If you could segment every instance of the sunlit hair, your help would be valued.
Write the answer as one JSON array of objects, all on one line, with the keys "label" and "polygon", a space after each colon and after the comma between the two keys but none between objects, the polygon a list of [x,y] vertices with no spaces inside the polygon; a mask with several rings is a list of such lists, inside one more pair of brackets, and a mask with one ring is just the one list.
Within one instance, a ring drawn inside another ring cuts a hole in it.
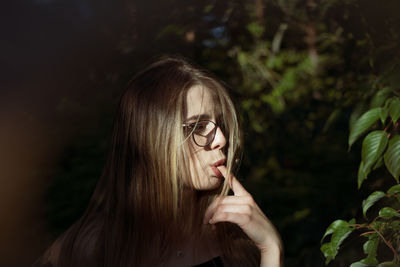
[{"label": "sunlit hair", "polygon": [[[184,132],[182,125],[185,121],[187,112],[186,97],[189,89],[195,86],[199,86],[211,94],[218,125],[227,139],[225,150],[228,171],[235,171],[240,157],[241,139],[235,108],[224,86],[208,72],[180,58],[166,58],[155,63],[133,77],[122,96],[116,116],[110,153],[101,178],[91,199],[89,206],[80,220],[58,239],[43,257],[43,261],[49,260],[55,266],[111,266],[115,267],[138,266],[154,266],[163,265],[185,237],[192,235],[201,235],[204,227],[202,223],[204,212],[208,204],[218,195],[226,195],[230,189],[226,178],[224,184],[213,191],[195,191],[196,198],[189,203],[184,197],[184,191],[188,190],[185,181],[189,181],[188,150],[184,148],[190,143],[190,136]],[[233,240],[243,238],[244,246],[254,251],[251,242],[242,235],[235,225],[224,223],[219,223],[217,229],[225,262],[235,262],[241,266],[245,263],[257,264],[257,255],[252,259],[242,259],[248,256],[239,257],[247,250],[237,251]],[[187,205],[191,205],[191,209],[183,209]]]}]

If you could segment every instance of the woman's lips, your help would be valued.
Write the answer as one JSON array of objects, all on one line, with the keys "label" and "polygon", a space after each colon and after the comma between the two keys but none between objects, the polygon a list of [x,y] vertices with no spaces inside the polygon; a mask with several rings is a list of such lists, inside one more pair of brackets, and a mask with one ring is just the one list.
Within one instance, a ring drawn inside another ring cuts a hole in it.
[{"label": "woman's lips", "polygon": [[226,159],[222,159],[217,161],[216,161],[211,167],[215,175],[219,178],[223,178],[223,176],[221,172],[219,171],[217,167],[225,164],[226,163]]},{"label": "woman's lips", "polygon": [[213,165],[214,166],[211,166],[212,169],[215,175],[219,178],[223,178],[223,176],[221,172],[219,171],[217,167]]}]

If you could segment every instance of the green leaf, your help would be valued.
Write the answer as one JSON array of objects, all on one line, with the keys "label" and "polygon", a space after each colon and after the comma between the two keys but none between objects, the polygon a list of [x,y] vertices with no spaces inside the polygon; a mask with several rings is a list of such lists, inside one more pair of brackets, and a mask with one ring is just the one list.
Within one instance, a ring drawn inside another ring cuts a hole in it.
[{"label": "green leaf", "polygon": [[390,230],[388,231],[392,231],[393,235],[393,237],[398,238],[400,231],[400,220],[392,220],[389,224],[387,228],[385,228]]},{"label": "green leaf", "polygon": [[376,266],[379,267],[399,267],[398,265],[393,262],[383,262],[378,265]]},{"label": "green leaf", "polygon": [[384,156],[384,161],[386,166],[389,171],[394,177],[396,180],[398,184],[399,182],[400,168],[400,136],[398,135],[394,137],[389,141],[389,143],[388,148]]},{"label": "green leaf", "polygon": [[371,102],[371,108],[379,107],[382,106],[392,90],[390,87],[384,87],[379,90],[372,99]]},{"label": "green leaf", "polygon": [[351,129],[352,127],[355,123],[361,116],[365,111],[366,109],[365,103],[363,102],[359,102],[355,107],[352,112],[349,119],[349,128]]},{"label": "green leaf", "polygon": [[368,175],[371,170],[371,166],[375,168],[374,164],[381,159],[381,156],[386,147],[388,142],[387,133],[383,131],[379,130],[380,131],[374,131],[368,134],[365,138],[362,145],[362,160],[359,167],[358,176],[358,188],[360,188],[362,183],[366,179]]},{"label": "green leaf", "polygon": [[350,149],[352,145],[352,144],[380,118],[380,115],[382,108],[378,107],[379,108],[374,108],[364,113],[351,127],[348,141],[349,147]]},{"label": "green leaf", "polygon": [[327,229],[322,239],[323,240],[327,235],[332,234],[331,241],[322,245],[321,250],[324,255],[326,259],[326,264],[327,264],[336,257],[337,254],[340,246],[345,239],[354,229],[349,225],[355,223],[354,219],[349,222],[348,222],[341,220],[337,220],[332,223]]},{"label": "green leaf", "polygon": [[[367,177],[367,173],[364,170],[364,165],[363,161],[361,161],[359,166],[358,175],[358,189],[360,188],[363,182],[366,178]],[[369,173],[369,170],[368,171]]]},{"label": "green leaf", "polygon": [[342,110],[340,108],[336,108],[330,115],[326,121],[322,131],[324,132],[328,132],[327,131],[336,120],[340,117]]},{"label": "green leaf", "polygon": [[398,119],[400,116],[400,98],[393,98],[391,102],[389,108],[389,114],[392,119],[393,123],[396,123]]},{"label": "green leaf", "polygon": [[387,194],[392,194],[390,195],[400,193],[400,184],[396,185],[395,185],[390,188],[387,192]]},{"label": "green leaf", "polygon": [[383,208],[379,211],[379,215],[380,217],[388,219],[394,217],[400,217],[400,213],[399,213],[394,209],[390,207],[385,207]]},{"label": "green leaf", "polygon": [[259,38],[261,37],[264,31],[264,27],[260,25],[260,24],[256,22],[253,22],[247,25],[247,29],[254,37]]},{"label": "green leaf", "polygon": [[353,263],[349,266],[352,267],[367,267],[370,265],[360,262],[361,261]]},{"label": "green leaf", "polygon": [[238,56],[237,54],[238,61],[240,65],[246,65],[248,60],[247,57],[248,59],[247,53],[243,52],[238,52]]},{"label": "green leaf", "polygon": [[343,220],[337,220],[333,222],[332,222],[328,228],[327,229],[325,233],[322,238],[321,242],[323,241],[325,237],[334,232],[339,228],[345,226],[343,225],[348,225],[348,222],[347,222]]},{"label": "green leaf", "polygon": [[326,243],[321,246],[321,251],[326,259],[325,264],[327,264],[336,257],[337,253],[337,249],[330,243]]},{"label": "green leaf", "polygon": [[369,236],[369,240],[364,243],[363,248],[365,254],[367,254],[367,258],[366,258],[360,261],[371,266],[375,266],[379,263],[378,262],[376,258],[377,254],[377,250],[379,243],[379,238],[377,234],[374,234]]},{"label": "green leaf", "polygon": [[376,229],[380,229],[380,228],[384,222],[376,220],[372,222],[371,225],[373,227]]},{"label": "green leaf", "polygon": [[374,165],[372,169],[375,170],[381,167],[384,163],[383,157],[379,157],[377,161]]},{"label": "green leaf", "polygon": [[362,202],[362,206],[364,217],[366,217],[366,213],[370,207],[374,205],[375,203],[386,195],[385,193],[380,191],[375,191],[377,192],[374,192],[366,199]]},{"label": "green leaf", "polygon": [[377,160],[381,155],[386,147],[388,142],[387,133],[383,131],[379,130],[380,131],[374,131],[368,134],[365,138],[362,145],[362,157],[364,172],[368,175],[370,169]]},{"label": "green leaf", "polygon": [[384,124],[387,118],[388,114],[388,109],[384,108],[383,107],[380,113],[380,119],[382,123],[383,124]]}]

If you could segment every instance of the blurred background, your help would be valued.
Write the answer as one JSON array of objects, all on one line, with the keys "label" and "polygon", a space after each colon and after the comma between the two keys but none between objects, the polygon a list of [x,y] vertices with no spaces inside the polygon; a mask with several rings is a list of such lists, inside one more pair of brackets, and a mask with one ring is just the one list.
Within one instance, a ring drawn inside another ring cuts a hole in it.
[{"label": "blurred background", "polygon": [[[1,266],[30,266],[56,238],[82,214],[102,170],[107,152],[115,108],[122,89],[132,75],[152,60],[163,54],[183,55],[213,72],[228,84],[232,91],[240,114],[245,136],[245,152],[239,176],[267,215],[277,227],[284,241],[286,266],[323,266],[325,261],[320,249],[320,241],[327,227],[335,219],[362,218],[360,203],[366,195],[386,182],[384,173],[376,173],[357,191],[357,171],[360,158],[360,144],[356,143],[349,152],[347,142],[351,113],[364,110],[365,103],[381,86],[383,77],[388,81],[395,81],[400,49],[400,2],[396,0],[373,1],[369,0],[188,0],[18,0],[2,2],[0,14],[0,65],[0,254]],[[351,237],[343,245],[338,258],[328,266],[346,266],[364,256],[356,237]]]}]

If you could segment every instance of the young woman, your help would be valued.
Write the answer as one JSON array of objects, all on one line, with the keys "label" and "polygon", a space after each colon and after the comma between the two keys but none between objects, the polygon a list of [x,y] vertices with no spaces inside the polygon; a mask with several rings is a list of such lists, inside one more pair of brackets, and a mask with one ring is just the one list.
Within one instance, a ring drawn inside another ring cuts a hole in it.
[{"label": "young woman", "polygon": [[[37,266],[95,266],[116,267],[139,266],[259,266],[277,267],[282,265],[282,245],[277,231],[248,193],[233,175],[240,157],[241,139],[236,112],[226,89],[208,72],[181,59],[168,58],[155,63],[133,77],[122,96],[116,118],[111,149],[105,169],[84,215],[56,241],[38,262]],[[234,194],[227,195],[230,188]]]}]

